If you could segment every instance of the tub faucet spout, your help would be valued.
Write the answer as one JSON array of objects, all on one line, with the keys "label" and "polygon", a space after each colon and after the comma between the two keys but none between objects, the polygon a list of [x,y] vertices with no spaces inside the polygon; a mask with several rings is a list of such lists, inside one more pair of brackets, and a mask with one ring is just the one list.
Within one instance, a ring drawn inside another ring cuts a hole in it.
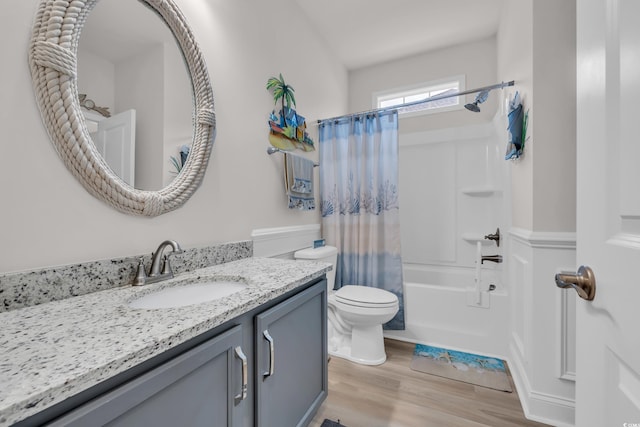
[{"label": "tub faucet spout", "polygon": [[481,258],[481,264],[484,264],[485,261],[489,261],[497,263],[502,263],[502,256],[500,255],[483,255]]}]

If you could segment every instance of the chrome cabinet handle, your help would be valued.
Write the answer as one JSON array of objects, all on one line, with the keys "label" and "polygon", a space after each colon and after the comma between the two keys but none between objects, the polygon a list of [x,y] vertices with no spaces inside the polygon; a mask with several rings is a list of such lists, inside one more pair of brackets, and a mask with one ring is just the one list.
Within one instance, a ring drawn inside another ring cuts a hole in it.
[{"label": "chrome cabinet handle", "polygon": [[268,371],[263,373],[263,375],[265,378],[273,375],[274,373],[275,366],[274,349],[274,342],[273,338],[269,334],[268,330],[264,330],[263,333],[264,338],[269,342],[269,352],[270,356],[269,369]]},{"label": "chrome cabinet handle", "polygon": [[587,266],[580,266],[576,274],[562,274],[560,273],[555,275],[555,281],[557,286],[561,288],[573,288],[581,298],[590,301],[594,299],[596,290],[596,284],[595,277],[592,270]]},{"label": "chrome cabinet handle", "polygon": [[236,404],[240,401],[244,400],[247,396],[248,384],[248,373],[247,358],[243,352],[240,346],[236,346],[235,349],[235,354],[242,362],[242,379],[241,390],[240,394],[235,396],[235,400]]}]

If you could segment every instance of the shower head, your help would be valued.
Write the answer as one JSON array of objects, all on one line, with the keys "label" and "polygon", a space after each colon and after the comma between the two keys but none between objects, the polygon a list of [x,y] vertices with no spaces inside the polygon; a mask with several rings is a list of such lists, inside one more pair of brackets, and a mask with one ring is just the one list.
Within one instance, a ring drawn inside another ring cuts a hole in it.
[{"label": "shower head", "polygon": [[465,104],[465,108],[473,112],[480,112],[480,109],[478,105],[486,101],[488,97],[489,93],[489,90],[482,90],[484,91],[479,92],[475,99],[476,100],[472,103]]},{"label": "shower head", "polygon": [[480,112],[480,109],[477,104],[479,104],[476,102],[472,102],[474,103],[469,103],[465,105],[465,108],[473,112]]}]

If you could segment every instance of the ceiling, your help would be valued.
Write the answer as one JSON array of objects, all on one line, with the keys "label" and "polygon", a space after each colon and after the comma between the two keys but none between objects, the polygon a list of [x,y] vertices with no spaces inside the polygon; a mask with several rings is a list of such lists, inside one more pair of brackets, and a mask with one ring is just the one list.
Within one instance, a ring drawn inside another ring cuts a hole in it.
[{"label": "ceiling", "polygon": [[307,16],[312,25],[348,69],[355,69],[453,45],[489,37],[497,32],[504,0],[310,0],[295,0]]},{"label": "ceiling", "polygon": [[150,9],[140,2],[128,0],[111,0],[97,2],[89,15],[82,31],[82,36],[79,40],[79,48],[96,54],[113,63],[117,63],[121,61],[138,55],[162,43],[168,43],[175,44],[175,38],[162,19],[158,18],[155,13],[150,13]]},{"label": "ceiling", "polygon": [[[355,69],[420,53],[488,37],[496,33],[505,0],[289,0],[298,4],[314,29],[326,42],[348,69]],[[81,38],[82,47],[89,50],[97,50],[114,62],[133,55],[140,50],[147,49],[156,39],[173,40],[171,34],[162,23],[140,3],[129,0],[111,0],[107,2],[99,2],[89,16]],[[118,31],[111,31],[117,23]],[[146,20],[144,25],[139,24]]]}]

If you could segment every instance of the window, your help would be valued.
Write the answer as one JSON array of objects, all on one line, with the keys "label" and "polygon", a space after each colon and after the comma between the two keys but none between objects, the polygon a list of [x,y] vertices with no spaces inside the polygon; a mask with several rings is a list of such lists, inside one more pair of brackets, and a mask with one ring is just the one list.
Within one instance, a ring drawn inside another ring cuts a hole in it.
[{"label": "window", "polygon": [[[374,108],[386,108],[408,103],[412,103],[427,99],[434,96],[460,92],[465,90],[464,85],[464,76],[456,76],[450,78],[436,81],[428,82],[411,87],[406,87],[384,92],[375,93],[373,97],[374,104]],[[451,111],[462,108],[463,102],[458,96],[451,97],[399,108],[398,113],[406,117],[437,112]]]}]

